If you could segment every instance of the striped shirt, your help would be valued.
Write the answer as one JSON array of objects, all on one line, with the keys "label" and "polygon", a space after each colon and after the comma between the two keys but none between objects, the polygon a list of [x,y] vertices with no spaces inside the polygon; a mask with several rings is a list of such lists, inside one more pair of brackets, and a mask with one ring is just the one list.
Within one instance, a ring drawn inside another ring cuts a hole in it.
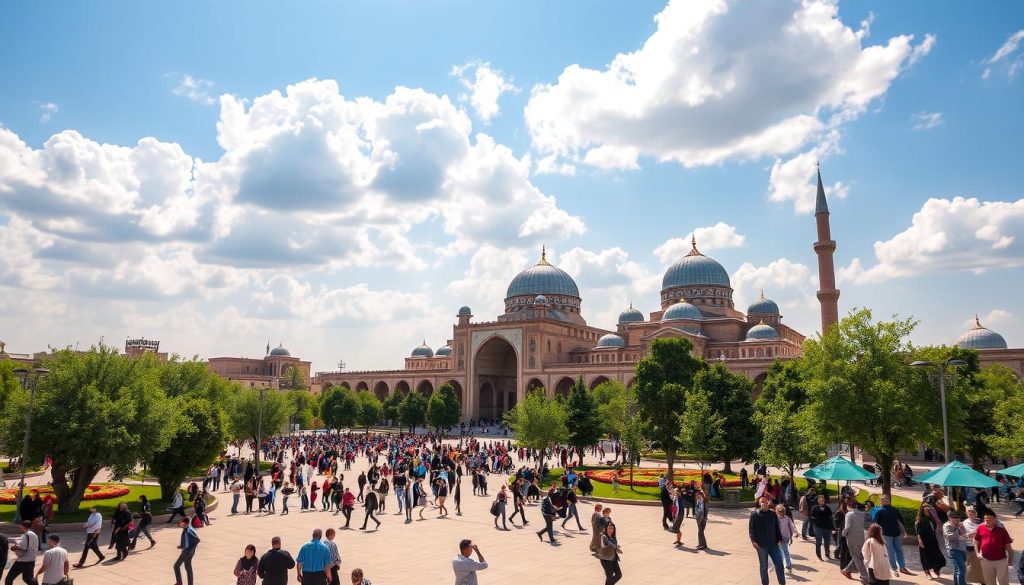
[{"label": "striped shirt", "polygon": [[328,539],[323,541],[323,542],[327,547],[330,553],[331,562],[331,566],[340,566],[341,560],[340,553],[337,544],[333,541]]},{"label": "striped shirt", "polygon": [[295,560],[302,565],[303,572],[322,572],[327,567],[331,566],[331,554],[327,546],[320,540],[314,539],[302,546]]}]

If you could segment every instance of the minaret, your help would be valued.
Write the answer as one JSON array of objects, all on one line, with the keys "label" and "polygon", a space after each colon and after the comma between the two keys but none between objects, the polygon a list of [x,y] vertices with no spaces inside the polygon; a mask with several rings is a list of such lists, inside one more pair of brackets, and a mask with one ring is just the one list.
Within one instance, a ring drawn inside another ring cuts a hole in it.
[{"label": "minaret", "polygon": [[820,303],[821,317],[821,334],[825,334],[830,326],[837,323],[839,319],[837,302],[841,292],[836,289],[834,261],[833,257],[836,247],[836,242],[831,239],[828,208],[820,172],[820,165],[818,165],[817,174],[817,189],[815,215],[817,230],[817,240],[814,244],[813,248],[818,258],[819,290],[817,292],[817,297]]}]

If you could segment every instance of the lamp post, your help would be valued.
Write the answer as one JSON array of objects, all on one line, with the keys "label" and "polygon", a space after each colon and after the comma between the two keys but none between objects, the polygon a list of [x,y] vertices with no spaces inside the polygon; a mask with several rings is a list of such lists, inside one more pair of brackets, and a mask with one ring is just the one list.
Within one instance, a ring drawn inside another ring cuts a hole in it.
[{"label": "lamp post", "polygon": [[259,461],[259,457],[262,429],[262,421],[264,409],[264,403],[266,387],[262,386],[258,388],[259,394],[259,413],[257,427],[257,438],[254,451],[257,484],[261,477],[261,473]]},{"label": "lamp post", "polygon": [[961,359],[952,359],[939,362],[913,361],[910,366],[922,368],[935,368],[939,383],[943,430],[944,452],[944,457],[945,463],[951,462],[950,455],[946,398],[946,373],[947,367],[953,367],[955,372],[955,368],[968,365],[966,361]]},{"label": "lamp post", "polygon": [[18,376],[23,389],[28,389],[30,393],[28,410],[26,416],[26,424],[21,461],[19,487],[17,496],[14,522],[18,524],[22,520],[20,512],[23,498],[25,484],[26,468],[31,427],[31,423],[34,406],[34,401],[38,380],[49,374],[49,370],[45,368],[36,368],[31,372],[35,375],[31,376],[29,370],[19,368],[13,371]]}]

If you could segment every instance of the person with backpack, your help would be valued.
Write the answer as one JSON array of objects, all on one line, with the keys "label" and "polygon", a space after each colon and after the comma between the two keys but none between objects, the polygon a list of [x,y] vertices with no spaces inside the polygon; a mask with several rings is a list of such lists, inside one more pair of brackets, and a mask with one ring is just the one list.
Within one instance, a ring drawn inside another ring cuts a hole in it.
[{"label": "person with backpack", "polygon": [[545,527],[536,533],[540,541],[543,542],[543,535],[546,531],[549,536],[549,541],[552,543],[556,542],[554,537],[553,524],[556,515],[558,511],[558,507],[553,502],[553,498],[555,494],[555,488],[550,488],[541,504],[541,512],[545,522]]},{"label": "person with backpack", "polygon": [[176,585],[183,585],[181,574],[181,568],[184,564],[188,585],[194,585],[194,579],[192,566],[192,562],[198,545],[200,541],[198,535],[192,527],[189,519],[187,516],[179,520],[178,526],[182,529],[179,548],[180,550],[179,556],[173,566]]}]

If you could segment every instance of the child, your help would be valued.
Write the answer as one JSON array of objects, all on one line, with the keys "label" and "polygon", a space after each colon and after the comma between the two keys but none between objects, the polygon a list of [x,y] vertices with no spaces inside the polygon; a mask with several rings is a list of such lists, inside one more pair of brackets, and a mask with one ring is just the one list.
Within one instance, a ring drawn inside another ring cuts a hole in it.
[{"label": "child", "polygon": [[612,478],[612,486],[613,494],[617,494],[617,493],[619,486],[619,481],[618,476],[616,473]]}]

